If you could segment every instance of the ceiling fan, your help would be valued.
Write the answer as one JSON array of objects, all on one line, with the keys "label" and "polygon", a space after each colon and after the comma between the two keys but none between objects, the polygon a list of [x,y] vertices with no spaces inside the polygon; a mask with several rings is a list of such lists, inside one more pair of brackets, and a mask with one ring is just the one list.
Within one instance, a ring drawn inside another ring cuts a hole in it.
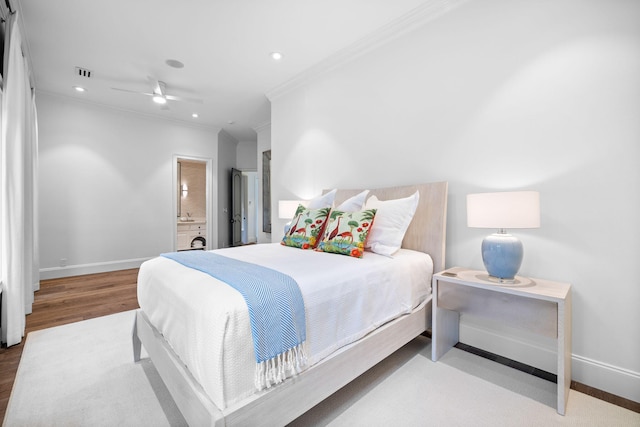
[{"label": "ceiling fan", "polygon": [[143,92],[111,87],[111,89],[124,92],[139,94],[147,96],[151,96],[153,101],[158,104],[165,106],[168,100],[175,101],[182,101],[202,104],[203,100],[195,98],[190,98],[166,94],[166,84],[152,77],[148,77],[148,80],[151,85],[152,92]]}]

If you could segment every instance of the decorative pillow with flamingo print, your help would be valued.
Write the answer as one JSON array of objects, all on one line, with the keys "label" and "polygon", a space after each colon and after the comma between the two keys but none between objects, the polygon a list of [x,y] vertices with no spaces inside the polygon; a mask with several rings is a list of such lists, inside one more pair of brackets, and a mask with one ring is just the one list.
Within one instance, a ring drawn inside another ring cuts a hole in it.
[{"label": "decorative pillow with flamingo print", "polygon": [[281,242],[282,245],[305,249],[314,249],[317,245],[321,237],[326,224],[330,209],[329,207],[317,209],[306,209],[303,205],[299,205],[291,224],[291,228],[285,234]]},{"label": "decorative pillow with flamingo print", "polygon": [[332,211],[322,240],[316,250],[326,252],[346,255],[358,258],[362,258],[366,241],[376,213],[376,209],[368,209],[357,212],[344,212],[336,210]]}]

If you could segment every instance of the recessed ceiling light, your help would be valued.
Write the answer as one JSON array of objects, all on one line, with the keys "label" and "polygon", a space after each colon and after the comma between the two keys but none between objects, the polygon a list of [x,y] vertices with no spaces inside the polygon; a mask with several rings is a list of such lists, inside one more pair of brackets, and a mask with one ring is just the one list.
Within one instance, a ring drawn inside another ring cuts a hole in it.
[{"label": "recessed ceiling light", "polygon": [[85,92],[87,91],[84,87],[78,86],[73,86],[74,89],[78,92]]},{"label": "recessed ceiling light", "polygon": [[271,52],[270,56],[271,56],[272,59],[278,61],[282,59],[283,58],[283,54],[279,52]]},{"label": "recessed ceiling light", "polygon": [[165,62],[167,65],[173,68],[177,68],[179,69],[184,67],[184,64],[180,61],[173,59],[167,59]]},{"label": "recessed ceiling light", "polygon": [[227,123],[231,125],[235,124],[235,121],[231,120],[227,121]]},{"label": "recessed ceiling light", "polygon": [[192,116],[194,118],[198,118],[199,117],[198,113],[193,113]]}]

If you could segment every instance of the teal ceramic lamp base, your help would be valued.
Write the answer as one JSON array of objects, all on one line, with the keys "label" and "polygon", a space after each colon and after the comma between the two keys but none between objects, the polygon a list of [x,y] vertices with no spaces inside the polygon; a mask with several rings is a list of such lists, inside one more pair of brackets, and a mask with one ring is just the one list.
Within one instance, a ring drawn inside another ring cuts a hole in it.
[{"label": "teal ceramic lamp base", "polygon": [[521,265],[523,257],[523,246],[521,241],[514,236],[506,233],[502,228],[498,233],[491,234],[484,239],[482,243],[482,258],[490,279],[502,283],[514,283],[516,275]]}]

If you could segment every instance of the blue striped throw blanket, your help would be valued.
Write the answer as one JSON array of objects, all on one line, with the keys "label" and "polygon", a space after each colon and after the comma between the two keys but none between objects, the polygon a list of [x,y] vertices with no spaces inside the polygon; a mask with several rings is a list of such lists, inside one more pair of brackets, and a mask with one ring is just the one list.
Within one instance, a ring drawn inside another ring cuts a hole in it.
[{"label": "blue striped throw blanket", "polygon": [[161,254],[162,256],[173,260],[185,266],[198,270],[224,282],[241,293],[248,307],[257,366],[255,377],[256,387],[260,390],[281,382],[289,376],[301,372],[306,366],[306,355],[304,345],[306,338],[306,328],[304,302],[299,287],[293,278],[278,271],[251,263],[204,251],[187,251]]}]

